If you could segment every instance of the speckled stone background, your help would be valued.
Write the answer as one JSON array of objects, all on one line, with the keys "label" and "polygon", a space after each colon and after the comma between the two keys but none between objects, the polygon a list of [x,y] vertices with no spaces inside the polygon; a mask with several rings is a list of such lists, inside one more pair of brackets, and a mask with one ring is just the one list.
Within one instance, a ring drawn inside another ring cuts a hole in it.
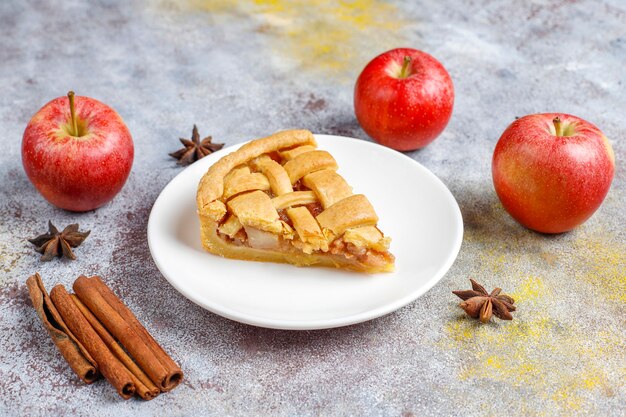
[{"label": "speckled stone background", "polygon": [[[4,1],[0,2],[0,304],[0,415],[196,416],[201,415],[363,415],[416,416],[441,415],[626,415],[626,240],[625,219],[626,2],[617,0],[494,2],[489,0],[424,2],[342,1],[152,1]],[[375,55],[396,46],[411,46],[431,52],[447,66],[456,86],[455,111],[447,130],[429,148],[408,154],[438,175],[457,197],[465,223],[464,243],[454,266],[436,287],[402,310],[371,322],[333,330],[300,332],[266,330],[232,322],[201,309],[173,290],[151,261],[146,240],[147,215],[162,188],[181,170],[167,154],[179,147],[177,137],[188,137],[193,124],[227,146],[292,126],[369,140],[353,117],[352,86],[361,68]],[[501,132],[516,116],[545,111],[570,112],[597,124],[612,141],[617,161],[616,179],[603,205],[587,223],[571,233],[548,237],[525,230],[508,216],[494,194],[490,171],[491,154]],[[37,320],[27,298],[25,279],[38,270],[49,287],[60,282],[69,286],[79,273],[102,275],[185,370],[186,380],[179,388],[150,402],[121,400],[104,380],[86,387],[71,372]],[[135,139],[136,157],[131,175],[120,195],[97,211],[77,215],[51,207],[31,186],[20,164],[21,134],[31,115],[49,100],[70,90],[105,101],[123,116]],[[518,300],[514,321],[481,325],[464,317],[451,290],[466,288],[470,276],[490,287],[501,286]],[[26,240],[45,229],[48,218],[61,226],[75,221],[93,234],[76,252],[78,260],[43,263]]]}]

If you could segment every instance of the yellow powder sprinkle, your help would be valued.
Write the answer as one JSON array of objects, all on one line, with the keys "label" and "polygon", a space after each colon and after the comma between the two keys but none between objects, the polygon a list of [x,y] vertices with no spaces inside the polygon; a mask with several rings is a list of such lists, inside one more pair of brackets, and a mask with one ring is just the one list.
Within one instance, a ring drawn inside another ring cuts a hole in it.
[{"label": "yellow powder sprinkle", "polygon": [[[603,369],[605,365],[604,358],[608,355],[617,356],[626,348],[624,341],[620,339],[619,335],[602,332],[591,334],[578,326],[566,326],[544,315],[527,321],[518,319],[501,325],[477,325],[475,320],[460,318],[449,323],[445,329],[449,347],[462,350],[467,357],[474,358],[459,373],[460,380],[474,383],[482,380],[487,381],[505,383],[515,387],[522,387],[538,397],[552,402],[555,409],[564,411],[569,410],[576,410],[594,405],[585,403],[585,391],[599,392],[603,395],[611,395],[611,386],[620,386],[619,380],[611,381]],[[602,345],[606,348],[602,352],[589,348],[588,343]]]},{"label": "yellow powder sprinkle", "polygon": [[[513,222],[499,204],[479,205],[463,216],[466,221],[465,250],[474,261],[469,266],[472,276],[491,290],[495,285],[516,299],[517,310],[511,322],[495,321],[487,326],[461,315],[446,324],[440,346],[457,352],[468,359],[458,375],[459,379],[473,385],[499,382],[529,393],[529,398],[541,398],[542,410],[532,400],[522,406],[529,415],[538,415],[542,413],[570,415],[574,412],[593,414],[596,406],[593,398],[610,397],[625,389],[626,373],[626,340],[623,330],[606,311],[622,312],[626,294],[626,245],[613,233],[598,226],[592,228],[585,226],[569,234],[549,237],[524,229]],[[597,303],[599,299],[606,300],[605,304]],[[578,296],[579,303],[571,303]],[[573,297],[564,299],[569,292]]]},{"label": "yellow powder sprinkle", "polygon": [[228,13],[234,15],[245,15],[259,22],[257,31],[266,35],[271,45],[284,63],[298,70],[317,70],[335,75],[337,80],[353,80],[368,61],[378,54],[404,43],[403,29],[406,24],[395,6],[378,0],[358,0],[348,1],[320,0],[250,0],[237,2],[206,0],[189,0],[191,7],[214,13]]},{"label": "yellow powder sprinkle", "polygon": [[599,237],[595,236],[583,236],[575,241],[574,245],[576,253],[581,255],[581,261],[575,271],[575,278],[583,280],[590,284],[605,297],[610,300],[619,301],[626,304],[626,246],[624,243],[606,238],[611,236],[604,235]]},{"label": "yellow powder sprinkle", "polygon": [[17,264],[23,254],[11,251],[5,242],[8,241],[8,237],[4,238],[10,234],[1,232],[0,230],[0,285],[4,284],[6,274],[10,273]]},{"label": "yellow powder sprinkle", "polygon": [[527,279],[513,292],[509,294],[515,299],[517,303],[533,300],[538,298],[541,296],[546,295],[546,288],[542,279],[538,277],[531,276]]}]

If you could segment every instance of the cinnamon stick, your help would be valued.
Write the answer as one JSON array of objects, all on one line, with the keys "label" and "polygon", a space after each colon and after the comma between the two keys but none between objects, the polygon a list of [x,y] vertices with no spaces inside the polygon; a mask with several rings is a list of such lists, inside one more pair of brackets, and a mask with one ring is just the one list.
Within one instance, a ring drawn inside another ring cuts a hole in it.
[{"label": "cinnamon stick", "polygon": [[80,311],[66,290],[62,285],[57,285],[50,291],[50,297],[64,321],[76,337],[95,360],[100,371],[116,390],[122,398],[127,399],[131,397],[135,392],[136,388],[130,373],[118,359],[116,358]]},{"label": "cinnamon stick", "polygon": [[150,381],[149,377],[138,367],[118,343],[84,304],[78,298],[75,294],[71,294],[71,298],[84,316],[101,338],[107,346],[120,361],[130,372],[136,387],[136,392],[143,400],[150,400],[156,397],[160,392],[159,388]]},{"label": "cinnamon stick", "polygon": [[74,282],[73,289],[78,297],[89,309],[112,335],[117,339],[149,377],[151,381],[163,391],[169,391],[181,382],[183,375],[177,364],[169,357],[130,311],[98,277],[89,278],[81,276]]},{"label": "cinnamon stick", "polygon": [[97,369],[95,361],[80,342],[76,338],[64,322],[49,296],[44,286],[40,275],[36,272],[35,275],[29,277],[26,282],[29,292],[30,298],[37,314],[57,347],[71,368],[77,376],[87,384],[93,383],[100,375]]},{"label": "cinnamon stick", "polygon": [[126,321],[136,332],[150,348],[159,361],[167,371],[167,375],[160,387],[162,391],[170,391],[183,381],[183,372],[179,366],[163,349],[160,345],[145,328],[132,312],[112,291],[101,279],[99,276],[93,276],[91,280],[100,293],[104,298]]},{"label": "cinnamon stick", "polygon": [[132,312],[113,292],[102,280],[98,275],[90,278],[100,293],[104,298],[126,321],[139,335],[143,340],[145,344],[149,346],[151,350],[167,371],[167,376],[160,388],[164,391],[170,391],[183,381],[183,372],[178,365],[165,351],[146,329]]}]

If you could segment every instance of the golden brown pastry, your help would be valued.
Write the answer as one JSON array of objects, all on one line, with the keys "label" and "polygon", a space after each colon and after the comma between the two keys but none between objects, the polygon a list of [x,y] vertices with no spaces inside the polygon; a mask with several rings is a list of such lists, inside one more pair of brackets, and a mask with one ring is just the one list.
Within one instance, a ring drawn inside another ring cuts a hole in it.
[{"label": "golden brown pastry", "polygon": [[352,194],[352,189],[336,171],[338,167],[331,154],[319,149],[311,132],[304,130],[289,130],[250,142],[235,152],[225,156],[209,168],[199,183],[197,195],[197,204],[201,227],[202,246],[209,252],[229,258],[259,261],[289,263],[300,266],[317,265],[343,268],[370,273],[393,271],[395,257],[388,251],[390,240],[377,227],[378,216],[364,194]]}]

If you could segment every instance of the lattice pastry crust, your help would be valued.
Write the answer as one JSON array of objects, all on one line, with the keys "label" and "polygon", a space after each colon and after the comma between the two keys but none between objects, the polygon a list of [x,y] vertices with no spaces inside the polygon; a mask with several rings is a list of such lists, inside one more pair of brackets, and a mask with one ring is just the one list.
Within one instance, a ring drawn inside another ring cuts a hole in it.
[{"label": "lattice pastry crust", "polygon": [[353,194],[351,188],[337,172],[337,164],[330,153],[318,149],[312,133],[306,130],[290,130],[252,141],[235,152],[225,156],[209,168],[199,183],[197,195],[197,204],[201,225],[202,246],[209,252],[229,258],[259,261],[288,263],[300,266],[317,265],[343,268],[370,273],[394,270],[394,257],[388,251],[390,240],[377,227],[378,218],[372,206],[363,194]]}]

